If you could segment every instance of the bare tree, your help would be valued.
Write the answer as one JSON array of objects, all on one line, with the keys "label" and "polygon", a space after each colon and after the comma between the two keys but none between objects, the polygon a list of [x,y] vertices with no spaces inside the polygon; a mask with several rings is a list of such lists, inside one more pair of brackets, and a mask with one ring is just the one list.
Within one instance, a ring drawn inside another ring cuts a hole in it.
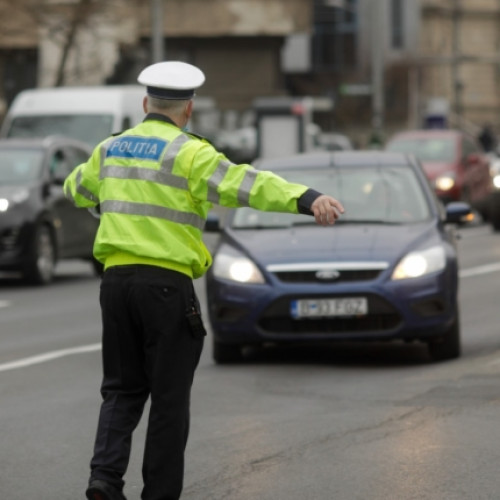
[{"label": "bare tree", "polygon": [[105,2],[98,0],[68,0],[64,1],[38,0],[0,0],[0,46],[7,47],[38,47],[40,42],[39,33],[44,32],[48,39],[60,49],[54,76],[53,86],[63,86],[66,82],[67,67],[70,55],[78,42],[78,36],[83,30],[92,31],[93,21],[98,15],[102,17],[113,10],[119,0]]},{"label": "bare tree", "polygon": [[61,55],[55,78],[54,86],[60,86],[64,84],[65,69],[69,54],[75,43],[76,36],[80,27],[85,26],[88,20],[99,8],[97,2],[90,0],[80,0],[69,15],[68,22],[64,31]]}]

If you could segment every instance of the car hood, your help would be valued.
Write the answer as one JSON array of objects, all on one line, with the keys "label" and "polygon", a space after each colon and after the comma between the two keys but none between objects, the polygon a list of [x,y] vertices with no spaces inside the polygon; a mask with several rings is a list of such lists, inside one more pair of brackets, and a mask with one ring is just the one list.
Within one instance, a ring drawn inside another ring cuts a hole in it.
[{"label": "car hood", "polygon": [[430,222],[407,225],[349,224],[338,224],[333,227],[303,226],[286,229],[258,230],[232,230],[230,236],[239,247],[246,250],[250,257],[264,265],[283,263],[347,261],[393,262],[433,237],[436,233],[435,223]]},{"label": "car hood", "polygon": [[430,180],[434,180],[441,175],[449,172],[453,172],[456,170],[456,166],[450,162],[422,162],[422,166],[427,176]]},{"label": "car hood", "polygon": [[0,197],[4,198],[8,198],[14,193],[16,193],[22,190],[26,190],[30,191],[35,187],[32,185],[27,184],[25,185],[0,185]]}]

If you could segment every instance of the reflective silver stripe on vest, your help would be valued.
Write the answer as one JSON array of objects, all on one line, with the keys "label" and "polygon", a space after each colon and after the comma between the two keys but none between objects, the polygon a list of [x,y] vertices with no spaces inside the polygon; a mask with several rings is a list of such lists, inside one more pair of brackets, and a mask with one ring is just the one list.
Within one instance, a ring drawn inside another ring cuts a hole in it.
[{"label": "reflective silver stripe on vest", "polygon": [[100,163],[99,167],[100,171],[99,174],[100,180],[104,178],[104,163],[109,145],[115,140],[115,137],[111,137],[111,138],[102,144],[100,148]]},{"label": "reflective silver stripe on vest", "polygon": [[64,194],[67,199],[70,200],[74,205],[75,203],[75,201],[71,191],[71,189],[68,185],[64,190]]},{"label": "reflective silver stripe on vest", "polygon": [[181,134],[174,139],[168,146],[162,162],[161,170],[168,173],[172,173],[174,163],[177,156],[181,148],[184,144],[190,140],[190,138],[184,134]]},{"label": "reflective silver stripe on vest", "polygon": [[208,181],[208,185],[207,200],[215,204],[219,203],[220,196],[217,190],[227,173],[232,163],[226,160],[222,160],[219,164],[214,172]]},{"label": "reflective silver stripe on vest", "polygon": [[82,177],[81,170],[78,170],[76,177],[76,192],[85,198],[93,202],[98,203],[99,203],[99,200],[97,196],[96,196],[81,184],[81,179]]},{"label": "reflective silver stripe on vest", "polygon": [[186,190],[188,189],[188,183],[187,179],[179,176],[176,176],[164,171],[140,167],[128,167],[113,165],[105,166],[101,169],[101,178],[114,178],[140,180],[149,181]]},{"label": "reflective silver stripe on vest", "polygon": [[[207,200],[218,205],[220,197],[218,192],[218,188],[224,179],[230,168],[236,164],[234,164],[226,160],[222,160],[208,181],[208,187]],[[257,176],[259,172],[254,169],[247,170],[236,194],[237,199],[239,204],[243,206],[249,206],[250,198],[250,192],[255,182]]]},{"label": "reflective silver stripe on vest", "polygon": [[186,178],[172,174],[173,166],[178,153],[183,145],[190,140],[185,134],[181,134],[169,144],[167,148],[159,170],[145,167],[139,167],[112,165],[104,165],[104,160],[110,141],[105,143],[101,152],[101,158],[100,179],[109,178],[129,179],[149,181],[164,185],[166,185],[181,189],[188,190],[188,181]]},{"label": "reflective silver stripe on vest", "polygon": [[115,200],[109,200],[101,203],[100,208],[100,213],[119,213],[123,214],[145,216],[159,218],[172,222],[190,225],[202,231],[206,222],[203,218],[196,214],[179,211],[156,205],[138,203]]},{"label": "reflective silver stripe on vest", "polygon": [[250,193],[255,181],[259,171],[252,169],[249,170],[247,170],[238,190],[237,198],[239,203],[244,206],[249,206],[250,200]]}]

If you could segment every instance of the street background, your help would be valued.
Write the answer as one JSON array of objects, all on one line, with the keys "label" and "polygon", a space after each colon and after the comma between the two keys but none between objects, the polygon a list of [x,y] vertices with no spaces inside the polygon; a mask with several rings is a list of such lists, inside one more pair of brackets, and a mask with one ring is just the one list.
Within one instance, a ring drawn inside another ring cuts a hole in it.
[{"label": "street background", "polygon": [[[500,334],[498,324],[498,296],[500,236],[483,224],[461,230],[460,250],[463,356],[455,361],[430,365],[423,345],[370,344],[274,349],[250,354],[241,365],[217,366],[212,362],[209,333],[193,388],[191,433],[186,455],[185,500],[389,500],[497,500],[499,488],[498,466],[500,451],[497,427],[500,401]],[[100,323],[98,303],[99,280],[87,265],[76,262],[61,263],[54,285],[32,289],[12,280],[0,281],[0,426],[3,443],[0,452],[0,498],[8,500],[53,499],[73,500],[84,497],[100,399]],[[136,432],[125,491],[129,500],[139,499],[142,481],[140,475],[146,414]],[[203,279],[195,283],[203,306],[205,302]]]}]

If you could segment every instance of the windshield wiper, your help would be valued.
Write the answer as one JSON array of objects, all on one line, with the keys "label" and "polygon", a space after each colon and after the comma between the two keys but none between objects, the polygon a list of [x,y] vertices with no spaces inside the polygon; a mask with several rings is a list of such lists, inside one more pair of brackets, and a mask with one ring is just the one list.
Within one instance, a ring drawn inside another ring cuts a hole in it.
[{"label": "windshield wiper", "polygon": [[262,224],[264,225],[232,226],[232,229],[237,230],[257,230],[276,229],[286,229],[291,227],[291,225],[289,224],[273,225],[268,225]]},{"label": "windshield wiper", "polygon": [[[237,230],[264,230],[287,229],[292,227],[309,226],[314,226],[318,225],[313,216],[308,220],[304,220],[293,222],[289,224],[275,225],[263,225],[241,226],[232,226],[232,229]],[[378,219],[343,219],[341,216],[334,224],[349,225],[399,225],[403,224],[403,221],[393,221]]]},{"label": "windshield wiper", "polygon": [[[393,221],[378,219],[345,219],[341,217],[335,222],[335,224],[350,225],[348,224],[359,225],[365,224],[384,225],[395,225],[402,224],[402,221]],[[291,226],[300,226],[317,225],[314,218],[312,216],[310,221],[301,221],[293,222]]]},{"label": "windshield wiper", "polygon": [[336,222],[336,224],[346,224],[361,225],[365,224],[382,225],[398,225],[403,224],[403,221],[395,221],[380,219],[343,219],[341,216]]}]

